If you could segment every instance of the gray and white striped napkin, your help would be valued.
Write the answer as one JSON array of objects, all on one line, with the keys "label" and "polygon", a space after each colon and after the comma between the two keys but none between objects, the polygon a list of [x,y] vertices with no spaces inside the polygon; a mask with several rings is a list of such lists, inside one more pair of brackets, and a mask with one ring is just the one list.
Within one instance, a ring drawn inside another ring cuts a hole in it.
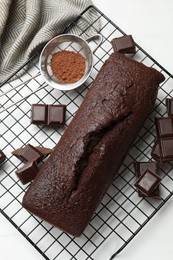
[{"label": "gray and white striped napkin", "polygon": [[[0,82],[3,82],[7,78],[28,60],[36,50],[47,42],[52,38],[62,32],[64,28],[88,6],[93,3],[89,0],[14,0],[1,0],[0,13]],[[88,27],[87,21],[91,23],[91,22],[96,20],[97,16],[96,12],[91,9],[91,12],[86,15],[82,21],[82,25],[85,29],[86,23]],[[72,32],[78,35],[79,31],[78,28],[74,28]],[[93,34],[92,30],[89,34]]]}]

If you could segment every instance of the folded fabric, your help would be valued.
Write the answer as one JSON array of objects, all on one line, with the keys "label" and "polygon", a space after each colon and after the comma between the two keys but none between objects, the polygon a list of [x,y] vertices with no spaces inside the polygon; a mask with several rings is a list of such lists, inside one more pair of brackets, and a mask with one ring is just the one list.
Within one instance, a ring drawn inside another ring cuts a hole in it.
[{"label": "folded fabric", "polygon": [[[88,6],[93,3],[89,0],[14,0],[16,1],[8,0],[1,0],[0,17],[0,80],[1,84],[5,80],[29,59],[36,50],[37,50],[52,38],[57,35],[62,33],[65,27]],[[89,23],[96,20],[97,14],[92,8],[84,17],[81,22],[81,26],[86,29]],[[81,32],[76,26],[70,33],[80,34]],[[94,32],[90,31],[87,33],[91,34]]]}]

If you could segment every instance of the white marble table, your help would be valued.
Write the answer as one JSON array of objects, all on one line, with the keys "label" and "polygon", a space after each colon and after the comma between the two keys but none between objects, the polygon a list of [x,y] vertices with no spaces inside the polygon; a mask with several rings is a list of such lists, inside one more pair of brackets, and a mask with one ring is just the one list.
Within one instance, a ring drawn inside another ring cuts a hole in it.
[{"label": "white marble table", "polygon": [[[136,42],[140,45],[164,67],[173,74],[173,53],[172,49],[173,43],[173,31],[172,27],[173,21],[173,0],[126,0],[93,0],[94,4],[102,11],[124,31],[128,34],[132,34]],[[117,258],[123,260],[142,260],[146,259],[161,260],[172,260],[173,254],[173,248],[172,244],[173,238],[173,223],[172,219],[173,213],[173,199],[171,199],[147,225]],[[0,214],[0,259],[5,260],[24,260],[42,260],[44,259],[14,227]],[[105,259],[95,259],[98,260],[107,260]]]}]

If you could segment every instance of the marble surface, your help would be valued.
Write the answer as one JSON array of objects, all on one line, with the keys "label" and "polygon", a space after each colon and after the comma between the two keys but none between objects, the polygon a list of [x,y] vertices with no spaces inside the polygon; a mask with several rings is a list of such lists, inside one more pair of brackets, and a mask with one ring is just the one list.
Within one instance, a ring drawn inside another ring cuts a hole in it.
[{"label": "marble surface", "polygon": [[[132,34],[136,42],[140,45],[164,67],[171,73],[173,74],[173,54],[172,50],[173,42],[173,32],[172,28],[173,20],[173,0],[128,0],[93,0],[93,3],[102,11],[124,31],[128,34]],[[172,223],[173,207],[173,199],[170,199],[162,209],[158,213],[136,237],[116,259],[129,260],[147,259],[160,260],[164,259],[168,260],[172,260],[173,250],[172,244],[173,238],[173,227]],[[43,260],[44,259],[14,227],[0,214],[0,259],[4,260],[21,259]],[[107,260],[105,259],[95,259],[98,260]]]}]

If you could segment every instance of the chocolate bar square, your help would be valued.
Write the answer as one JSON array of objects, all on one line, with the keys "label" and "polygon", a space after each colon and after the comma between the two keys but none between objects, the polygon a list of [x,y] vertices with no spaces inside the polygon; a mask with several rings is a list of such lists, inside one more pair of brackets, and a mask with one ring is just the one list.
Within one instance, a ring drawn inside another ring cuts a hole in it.
[{"label": "chocolate bar square", "polygon": [[20,180],[23,184],[26,184],[31,181],[35,178],[39,170],[39,169],[35,161],[31,161],[27,163],[21,167],[22,168],[17,169],[16,174]]},{"label": "chocolate bar square", "polygon": [[156,140],[153,146],[151,153],[152,158],[159,162],[160,162],[161,158],[160,149],[159,142],[160,141]]},{"label": "chocolate bar square", "polygon": [[167,161],[173,160],[173,137],[168,138],[170,137],[166,138],[162,138],[159,140],[160,146],[161,160],[164,161],[166,160]]},{"label": "chocolate bar square", "polygon": [[[171,153],[169,152],[173,149],[170,148],[173,147],[173,145],[172,138],[162,138],[160,139],[155,141],[154,145],[151,152],[151,155],[153,159],[160,163],[169,162],[167,161],[173,160],[173,152]],[[160,148],[161,146],[161,150]]]},{"label": "chocolate bar square", "polygon": [[52,149],[42,146],[36,146],[35,149],[41,153],[44,159],[45,158],[52,152]]},{"label": "chocolate bar square", "polygon": [[136,49],[134,41],[132,36],[130,35],[127,35],[117,38],[112,39],[111,43],[113,48],[114,52],[127,53],[135,53]]},{"label": "chocolate bar square", "polygon": [[37,149],[33,146],[29,144],[28,143],[25,147],[14,150],[12,153],[14,155],[20,160],[26,163],[27,162],[35,161],[39,161],[43,158],[43,154]]},{"label": "chocolate bar square", "polygon": [[166,101],[167,112],[168,116],[173,116],[173,98],[167,98]]},{"label": "chocolate bar square", "polygon": [[47,124],[47,113],[48,109],[47,105],[41,104],[34,104],[32,105],[31,114],[31,123],[36,124]]},{"label": "chocolate bar square", "polygon": [[65,118],[66,106],[64,105],[49,105],[48,108],[48,124],[50,125],[54,124],[59,125],[64,125],[65,123]]},{"label": "chocolate bar square", "polygon": [[[156,174],[158,174],[158,166],[157,162],[153,162],[153,161],[151,162],[135,162],[134,165],[137,179],[141,176],[148,170],[149,170],[155,173]],[[159,185],[151,194],[146,197],[150,197],[157,199],[160,199],[160,192]],[[147,196],[139,190],[138,189],[138,193],[139,197],[145,197]]]},{"label": "chocolate bar square", "polygon": [[173,118],[169,117],[161,117],[159,118],[155,118],[156,125],[156,129],[158,138],[165,137],[173,137]]},{"label": "chocolate bar square", "polygon": [[151,155],[152,153],[153,158],[154,158],[162,163],[168,161],[173,160],[173,117],[162,117],[158,118],[155,118],[156,127],[157,137],[157,142],[154,146]]},{"label": "chocolate bar square", "polygon": [[146,170],[137,180],[134,185],[135,185],[136,188],[148,197],[148,196],[152,194],[153,191],[157,188],[161,181],[161,179],[157,174],[152,171],[148,170]]}]

